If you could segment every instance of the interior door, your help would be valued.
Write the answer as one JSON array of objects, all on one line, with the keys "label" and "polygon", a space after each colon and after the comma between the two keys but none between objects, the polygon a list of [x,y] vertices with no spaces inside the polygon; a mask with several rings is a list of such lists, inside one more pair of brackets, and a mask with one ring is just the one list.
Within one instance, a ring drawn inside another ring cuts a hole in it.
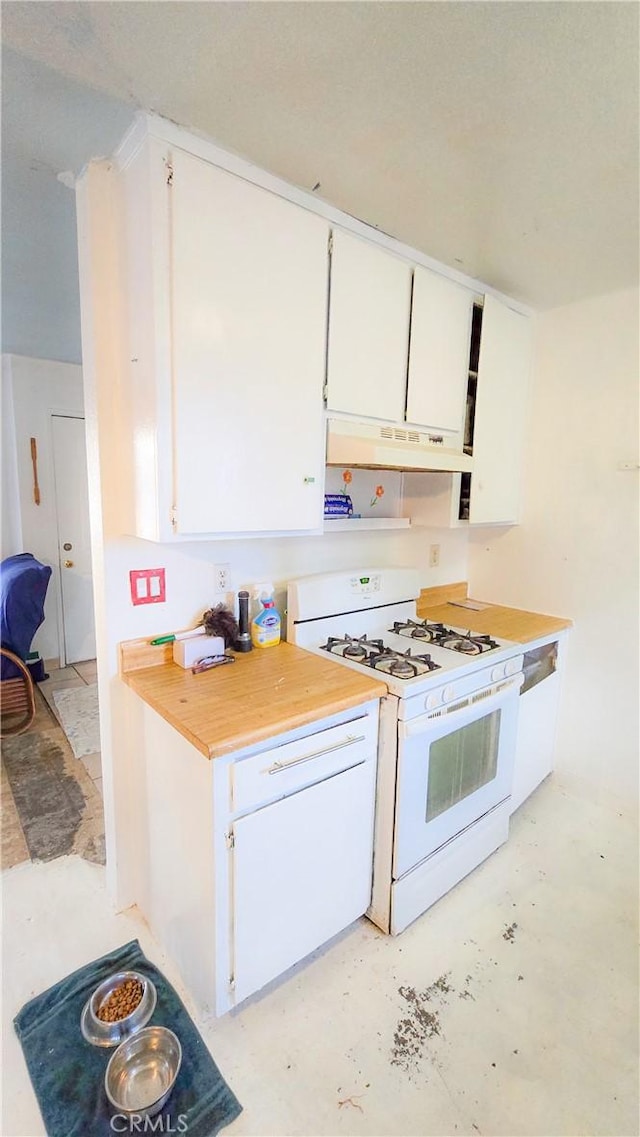
[{"label": "interior door", "polygon": [[376,763],[372,759],[234,822],[233,875],[233,964],[236,1002],[240,1002],[339,932],[365,912],[371,900],[375,775]]},{"label": "interior door", "polygon": [[52,424],[58,546],[63,617],[64,653],[67,664],[95,658],[95,631],[90,536],[85,424],[84,418],[52,415]]}]

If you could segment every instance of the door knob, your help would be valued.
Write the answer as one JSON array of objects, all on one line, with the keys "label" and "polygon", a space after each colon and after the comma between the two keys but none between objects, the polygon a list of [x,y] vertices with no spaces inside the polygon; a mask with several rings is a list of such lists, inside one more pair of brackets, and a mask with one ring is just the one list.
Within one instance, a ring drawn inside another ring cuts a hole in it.
[{"label": "door knob", "polygon": [[64,566],[65,568],[69,568],[73,567],[74,563],[72,560],[65,560],[64,562]]}]

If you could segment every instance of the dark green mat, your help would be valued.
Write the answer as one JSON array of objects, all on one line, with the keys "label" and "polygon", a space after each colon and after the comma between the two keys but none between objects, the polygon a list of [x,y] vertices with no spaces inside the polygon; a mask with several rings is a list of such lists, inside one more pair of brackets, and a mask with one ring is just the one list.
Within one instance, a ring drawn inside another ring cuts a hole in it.
[{"label": "dark green mat", "polygon": [[[49,1137],[113,1137],[114,1129],[110,1124],[113,1114],[104,1090],[104,1076],[107,1064],[114,1050],[92,1046],[83,1039],[80,1029],[80,1016],[85,1003],[99,982],[118,970],[137,970],[151,978],[157,989],[157,1005],[149,1024],[164,1025],[173,1030],[180,1040],[183,1052],[182,1064],[172,1095],[157,1118],[163,1117],[163,1132],[184,1132],[187,1137],[212,1137],[237,1117],[242,1108],[215,1065],[204,1042],[174,989],[141,950],[135,939],[81,968],[27,1003],[15,1018],[14,1023]],[[129,1127],[120,1114],[116,1125]]]}]

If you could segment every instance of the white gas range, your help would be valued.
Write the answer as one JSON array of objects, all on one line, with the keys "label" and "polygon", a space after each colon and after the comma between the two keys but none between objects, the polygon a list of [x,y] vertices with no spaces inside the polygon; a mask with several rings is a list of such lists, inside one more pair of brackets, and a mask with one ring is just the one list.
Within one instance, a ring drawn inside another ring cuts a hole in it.
[{"label": "white gas range", "polygon": [[390,568],[323,574],[288,582],[288,639],[297,645],[357,670],[372,668],[387,685],[389,694],[382,702],[380,733],[372,905],[367,915],[383,930],[397,934],[507,839],[516,737],[518,696],[523,679],[521,645],[468,632],[459,619],[452,626],[418,619],[415,602],[420,592],[418,573],[412,569]]}]

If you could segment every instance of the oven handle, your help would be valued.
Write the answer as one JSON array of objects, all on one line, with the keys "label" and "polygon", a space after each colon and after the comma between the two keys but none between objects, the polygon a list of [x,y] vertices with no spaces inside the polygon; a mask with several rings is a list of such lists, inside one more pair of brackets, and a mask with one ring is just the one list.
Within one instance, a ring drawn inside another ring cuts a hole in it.
[{"label": "oven handle", "polygon": [[511,697],[516,696],[524,680],[524,674],[521,672],[499,683],[493,695],[484,695],[480,692],[475,692],[454,701],[451,705],[457,709],[447,710],[446,703],[439,714],[437,710],[406,721],[402,721],[399,725],[400,738],[407,738],[427,733],[441,723],[454,724],[459,718],[467,717],[470,709],[478,707],[480,718],[500,707]]}]

